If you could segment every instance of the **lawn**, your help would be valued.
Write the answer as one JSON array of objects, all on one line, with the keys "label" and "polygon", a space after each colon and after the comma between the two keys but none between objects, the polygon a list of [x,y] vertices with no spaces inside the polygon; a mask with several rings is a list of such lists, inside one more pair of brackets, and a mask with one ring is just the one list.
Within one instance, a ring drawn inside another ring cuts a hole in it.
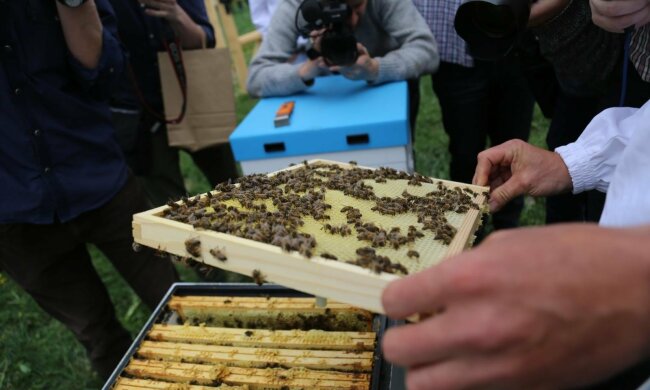
[{"label": "lawn", "polygon": [[[43,312],[31,299],[5,275],[0,272],[0,372],[0,389],[13,390],[40,389],[98,389],[103,383],[92,373],[83,349],[76,341],[70,332]],[[422,95],[415,147],[419,172],[432,177],[447,178],[449,155],[447,151],[447,138],[443,130],[437,101],[431,90],[429,77],[421,81]],[[91,246],[93,261],[115,304],[118,315],[125,327],[135,336],[150,314],[105,258]],[[180,161],[188,190],[192,195],[209,189],[208,183],[184,152]],[[542,225],[544,218],[543,200],[528,198],[522,219],[522,225]],[[539,146],[543,146],[548,123],[536,109],[530,141]],[[237,99],[237,111],[240,121],[257,101],[241,94]],[[251,28],[245,8],[237,13],[237,23],[243,27],[242,32]],[[197,281],[196,274],[179,265],[183,278],[187,281]]]}]

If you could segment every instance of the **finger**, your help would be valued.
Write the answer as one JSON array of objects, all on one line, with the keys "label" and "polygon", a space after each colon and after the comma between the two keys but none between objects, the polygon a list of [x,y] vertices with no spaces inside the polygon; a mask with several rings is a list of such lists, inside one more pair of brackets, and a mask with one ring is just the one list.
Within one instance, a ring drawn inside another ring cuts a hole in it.
[{"label": "finger", "polygon": [[495,188],[490,192],[489,207],[492,213],[496,212],[503,208],[508,203],[517,196],[525,194],[525,188],[519,179],[513,176],[499,186]]},{"label": "finger", "polygon": [[477,159],[477,165],[472,182],[475,185],[484,186],[488,185],[491,173],[497,168],[508,163],[510,159],[508,143],[505,143],[486,150],[478,154]]},{"label": "finger", "polygon": [[446,262],[425,270],[390,283],[384,290],[382,294],[382,303],[386,314],[392,318],[405,318],[414,314],[436,312],[444,307],[445,291],[447,283]]},{"label": "finger", "polygon": [[368,52],[365,46],[358,42],[357,43],[357,50],[360,54],[361,55],[365,54],[368,55]]},{"label": "finger", "polygon": [[618,17],[636,13],[648,7],[648,3],[647,0],[637,0],[615,1],[592,0],[590,3],[592,7],[592,12],[594,11],[599,14],[608,17]]},{"label": "finger", "polygon": [[150,16],[162,18],[166,18],[169,17],[169,12],[165,10],[159,10],[151,8],[147,8],[146,10],[145,8],[145,13]]},{"label": "finger", "polygon": [[422,322],[395,327],[387,330],[381,342],[384,356],[388,361],[400,366],[409,367],[427,364],[436,364],[452,357],[463,348],[463,341],[460,335],[458,318],[452,313],[444,313],[430,317]]},{"label": "finger", "polygon": [[409,369],[406,375],[406,387],[410,390],[426,390],[434,388],[437,390],[481,388],[511,388],[513,384],[508,381],[512,364],[506,360],[496,359],[489,355],[477,355],[475,356],[464,356],[437,364],[430,365]]},{"label": "finger", "polygon": [[650,17],[650,8],[646,8],[638,12],[633,14],[617,17],[607,17],[596,13],[592,14],[592,19],[595,24],[610,32],[621,33],[627,28],[633,26],[639,27],[647,23]]}]

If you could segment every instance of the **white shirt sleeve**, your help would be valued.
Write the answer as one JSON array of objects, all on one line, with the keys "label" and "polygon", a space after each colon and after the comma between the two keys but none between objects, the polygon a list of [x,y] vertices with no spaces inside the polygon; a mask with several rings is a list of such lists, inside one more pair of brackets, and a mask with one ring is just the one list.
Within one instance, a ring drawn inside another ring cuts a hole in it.
[{"label": "white shirt sleeve", "polygon": [[249,0],[249,6],[251,19],[256,29],[257,30],[264,35],[266,34],[272,16],[277,4],[277,0]]},{"label": "white shirt sleeve", "polygon": [[635,130],[642,125],[642,117],[650,114],[650,104],[646,103],[641,109],[631,108],[610,108],[597,115],[590,123],[576,142],[556,148],[555,151],[560,154],[568,168],[573,184],[573,192],[578,193],[589,190],[596,189],[602,192],[607,192],[614,171]]},{"label": "white shirt sleeve", "polygon": [[573,182],[574,194],[595,188],[608,194],[600,224],[611,226],[627,226],[650,223],[650,101],[643,106],[639,109],[627,108],[612,108],[604,111],[594,118],[576,142],[557,148],[556,152],[560,154],[567,166]]}]

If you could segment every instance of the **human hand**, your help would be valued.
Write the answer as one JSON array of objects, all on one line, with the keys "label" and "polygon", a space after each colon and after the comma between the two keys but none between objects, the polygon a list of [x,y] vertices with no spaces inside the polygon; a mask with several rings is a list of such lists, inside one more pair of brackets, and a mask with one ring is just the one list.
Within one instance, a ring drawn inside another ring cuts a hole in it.
[{"label": "human hand", "polygon": [[371,81],[377,78],[379,71],[379,62],[370,56],[366,48],[361,44],[357,42],[357,48],[359,55],[355,63],[348,66],[331,66],[330,70],[334,72],[339,72],[345,77],[352,80],[364,80]]},{"label": "human hand", "polygon": [[536,147],[520,140],[514,139],[479,153],[477,166],[473,180],[473,184],[483,186],[489,186],[491,190],[489,202],[490,211],[494,212],[499,210],[512,199],[523,194],[535,196],[546,196],[572,189],[572,181],[567,168],[559,154]]},{"label": "human hand", "polygon": [[318,57],[314,59],[309,59],[303,63],[300,67],[298,71],[299,75],[303,81],[306,81],[314,79],[324,71],[328,69],[327,65],[322,57]]},{"label": "human hand", "polygon": [[650,270],[650,227],[631,229],[607,229],[585,224],[575,224],[501,231],[491,234],[480,246],[423,271],[391,283],[383,292],[383,304],[387,315],[393,318],[405,318],[416,313],[439,313],[419,322],[387,330],[382,342],[384,357],[393,363],[407,368],[407,388],[411,390],[430,389],[554,389],[579,387],[603,380],[648,356],[650,349]]},{"label": "human hand", "polygon": [[532,3],[531,8],[528,25],[530,27],[538,26],[544,23],[558,15],[567,7],[571,0],[538,0]]},{"label": "human hand", "polygon": [[622,33],[627,27],[634,26],[638,28],[646,24],[650,23],[650,0],[590,0],[590,5],[592,13],[592,19],[595,24],[608,31],[618,33]]},{"label": "human hand", "polygon": [[145,12],[147,15],[166,19],[171,22],[180,23],[185,13],[176,0],[139,0],[140,4],[146,6]]}]

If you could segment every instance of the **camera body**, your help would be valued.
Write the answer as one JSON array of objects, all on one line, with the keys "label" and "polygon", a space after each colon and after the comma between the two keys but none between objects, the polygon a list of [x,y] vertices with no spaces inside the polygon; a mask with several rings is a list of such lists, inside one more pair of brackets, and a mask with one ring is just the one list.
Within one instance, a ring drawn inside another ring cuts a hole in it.
[{"label": "camera body", "polygon": [[352,30],[346,22],[351,13],[351,9],[345,0],[305,0],[298,9],[296,17],[296,26],[301,34],[307,38],[312,31],[324,30],[320,38],[320,54],[325,60],[328,65],[337,65],[344,66],[354,64],[358,58],[357,41]]},{"label": "camera body", "polygon": [[476,58],[484,60],[495,60],[507,55],[519,40],[526,29],[530,15],[531,6],[534,0],[463,0],[455,16],[455,28],[459,36],[467,42],[471,54]]}]

